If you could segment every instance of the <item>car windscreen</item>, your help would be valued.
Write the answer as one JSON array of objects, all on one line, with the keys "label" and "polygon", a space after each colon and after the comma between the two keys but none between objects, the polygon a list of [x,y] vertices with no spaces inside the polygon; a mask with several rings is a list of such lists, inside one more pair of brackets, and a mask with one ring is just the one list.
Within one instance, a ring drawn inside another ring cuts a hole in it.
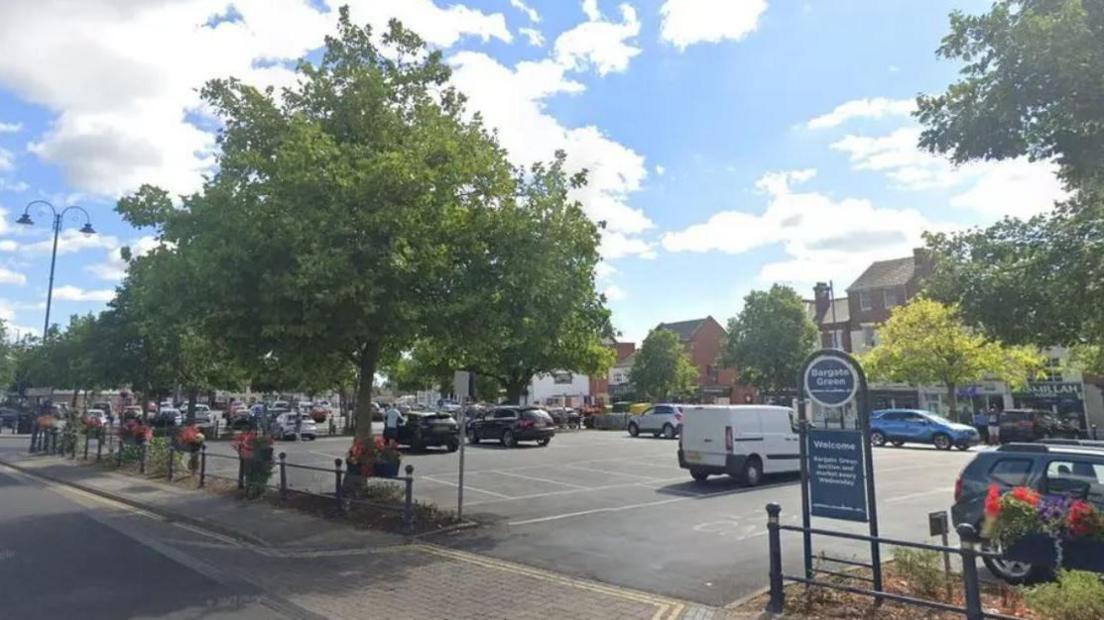
[{"label": "car windscreen", "polygon": [[543,410],[534,409],[522,411],[522,417],[529,420],[551,422],[554,420],[549,413]]}]

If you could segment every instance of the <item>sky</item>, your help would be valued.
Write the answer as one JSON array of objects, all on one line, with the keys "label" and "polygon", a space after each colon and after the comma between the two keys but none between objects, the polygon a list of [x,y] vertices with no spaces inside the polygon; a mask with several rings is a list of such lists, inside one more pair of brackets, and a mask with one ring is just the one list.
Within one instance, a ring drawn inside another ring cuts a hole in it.
[{"label": "sky", "polygon": [[379,27],[396,17],[443,53],[472,112],[480,112],[517,165],[549,159],[562,148],[572,169],[588,169],[590,183],[575,194],[592,220],[606,222],[597,277],[623,339],[639,342],[655,324],[712,315],[723,323],[738,312],[747,292],[784,282],[810,298],[813,283],[831,280],[840,294],[871,261],[909,255],[925,231],[951,231],[1045,211],[1064,195],[1050,162],[1004,161],[956,166],[915,146],[920,129],[910,115],[917,94],[942,92],[960,68],[935,54],[952,10],[981,13],[989,0],[624,0],[6,0],[0,4],[0,282],[0,316],[14,333],[42,332],[52,236],[50,214],[31,206],[32,227],[15,224],[27,204],[39,200],[86,209],[98,234],[83,237],[81,211],[69,210],[59,244],[51,323],[104,307],[126,270],[119,250],[147,251],[158,243],[151,230],[133,230],[114,213],[115,200],[147,182],[181,195],[195,190],[212,170],[217,124],[196,94],[207,79],[234,76],[261,87],[293,85],[295,59],[316,57],[326,35],[334,31],[337,6],[349,4],[354,21]]}]

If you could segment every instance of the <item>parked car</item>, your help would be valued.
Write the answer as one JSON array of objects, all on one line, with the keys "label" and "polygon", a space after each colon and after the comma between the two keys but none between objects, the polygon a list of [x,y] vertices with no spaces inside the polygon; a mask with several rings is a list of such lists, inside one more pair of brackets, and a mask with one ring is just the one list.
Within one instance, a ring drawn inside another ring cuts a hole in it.
[{"label": "parked car", "polygon": [[871,445],[882,446],[888,443],[898,447],[906,443],[920,443],[931,444],[941,450],[948,450],[953,446],[965,451],[980,442],[980,435],[975,427],[953,422],[927,411],[910,409],[875,410],[871,415],[870,428]]},{"label": "parked car", "polygon": [[[1071,496],[1091,502],[1104,511],[1104,442],[1083,440],[1062,439],[1058,440],[1044,440],[1038,443],[1009,443],[991,451],[979,452],[960,474],[955,483],[951,514],[954,525],[969,524],[980,534],[984,515],[984,503],[990,484],[996,484],[1003,493],[1017,486],[1027,486],[1043,494]],[[983,561],[993,574],[1012,584],[1028,583],[1049,577],[1049,570],[1045,567],[983,556]],[[1000,544],[979,538],[989,550],[999,552]]]},{"label": "parked car", "polygon": [[1080,435],[1079,428],[1065,423],[1060,419],[1045,411],[1026,409],[1008,409],[1000,413],[1000,439],[1001,443],[1012,442],[1030,442],[1048,438],[1076,438]]},{"label": "parked car", "polygon": [[270,427],[270,435],[280,439],[293,439],[298,432],[299,438],[313,440],[317,437],[317,425],[309,415],[296,412],[284,411],[275,416]]},{"label": "parked car", "polygon": [[506,447],[515,447],[519,441],[534,441],[543,446],[547,446],[555,434],[555,425],[550,415],[544,410],[533,407],[507,407],[495,408],[468,423],[467,436],[470,443],[476,444],[484,440],[498,440]]},{"label": "parked car", "polygon": [[420,451],[429,446],[445,446],[450,453],[459,449],[460,433],[460,426],[448,413],[440,412],[425,412],[411,411],[405,414],[406,421],[404,425],[399,425],[397,444],[410,446],[413,450]]},{"label": "parked car", "polygon": [[158,411],[151,414],[150,419],[151,426],[160,427],[167,427],[180,425],[183,419],[183,415],[181,411],[172,407],[161,407]]},{"label": "parked car", "polygon": [[800,471],[799,438],[791,423],[791,408],[761,405],[681,405],[683,416],[683,427],[678,450],[678,461],[681,468],[688,469],[692,478],[699,482],[705,481],[709,476],[727,474],[750,486],[758,485],[766,474],[789,473]]},{"label": "parked car", "polygon": [[662,436],[669,439],[677,437],[682,430],[683,416],[682,406],[674,404],[659,404],[646,409],[642,414],[631,419],[628,423],[627,430],[632,437],[637,437],[640,432],[650,432],[656,437]]},{"label": "parked car", "polygon": [[547,408],[546,411],[552,418],[556,426],[562,428],[579,428],[581,421],[581,416],[579,412],[572,408],[559,407]]},{"label": "parked car", "polygon": [[107,414],[104,410],[95,408],[89,408],[85,413],[85,417],[92,419],[93,418],[98,420],[101,425],[106,425],[108,421]]}]

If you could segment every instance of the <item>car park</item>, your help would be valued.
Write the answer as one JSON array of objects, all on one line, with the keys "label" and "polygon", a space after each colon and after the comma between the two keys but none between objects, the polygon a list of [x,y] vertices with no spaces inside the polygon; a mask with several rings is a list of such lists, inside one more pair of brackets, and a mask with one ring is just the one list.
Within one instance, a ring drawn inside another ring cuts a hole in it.
[{"label": "car park", "polygon": [[934,445],[937,449],[948,450],[953,446],[965,450],[981,441],[976,427],[952,422],[928,411],[911,409],[889,409],[872,412],[870,422],[870,434],[871,444],[875,446],[884,446],[887,442],[898,447],[906,443],[920,443]]},{"label": "car park", "polygon": [[683,425],[678,452],[679,467],[688,470],[695,481],[703,482],[711,475],[727,474],[750,486],[758,485],[766,474],[791,473],[799,471],[799,438],[792,425],[792,410],[786,407],[759,405],[682,405]]},{"label": "car park", "polygon": [[656,437],[662,436],[669,439],[677,437],[682,430],[683,416],[682,406],[675,404],[658,404],[647,409],[640,415],[635,417],[628,422],[627,429],[629,434],[634,437],[642,433],[651,433]]},{"label": "car park", "polygon": [[550,415],[542,409],[533,407],[512,407],[508,406],[495,408],[470,421],[467,428],[467,436],[470,443],[476,444],[486,440],[498,440],[506,447],[515,447],[519,441],[534,441],[541,446],[547,446],[555,435],[555,425]]},{"label": "car park", "polygon": [[279,439],[293,439],[297,436],[303,439],[314,440],[317,436],[317,425],[309,415],[296,412],[285,411],[274,416],[270,429],[270,434]]},{"label": "car park", "polygon": [[[1002,493],[1019,486],[1029,487],[1043,494],[1069,496],[1091,502],[1099,509],[1104,509],[1104,442],[1065,439],[1061,440],[1044,440],[1038,443],[1008,443],[994,450],[979,452],[963,470],[955,482],[951,514],[954,525],[968,524],[981,534],[984,518],[984,504],[990,485],[996,485]],[[983,561],[994,575],[1012,584],[1028,583],[1049,577],[1049,570],[1044,567],[983,555]],[[980,538],[989,550],[999,552],[999,544]]]},{"label": "car park", "polygon": [[399,426],[398,431],[397,444],[410,446],[413,450],[420,451],[429,446],[443,446],[450,452],[456,451],[459,447],[460,438],[459,425],[449,414],[442,412],[426,412],[410,411],[405,416],[405,423]]}]

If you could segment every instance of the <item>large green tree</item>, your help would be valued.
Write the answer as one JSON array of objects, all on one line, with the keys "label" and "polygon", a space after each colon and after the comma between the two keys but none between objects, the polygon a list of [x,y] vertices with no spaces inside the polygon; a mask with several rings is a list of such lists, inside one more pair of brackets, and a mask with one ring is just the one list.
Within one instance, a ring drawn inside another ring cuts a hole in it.
[{"label": "large green tree", "polygon": [[963,323],[956,307],[921,297],[894,309],[889,320],[878,330],[878,343],[860,359],[870,379],[874,381],[893,381],[919,385],[939,384],[945,387],[951,415],[957,414],[957,388],[989,377],[1006,382],[1015,390],[1040,371],[1045,360],[1035,347],[1008,346],[974,331]]},{"label": "large green tree", "polygon": [[629,379],[638,394],[655,401],[684,397],[691,395],[698,379],[699,373],[688,357],[680,340],[674,332],[664,329],[654,329],[648,335],[635,355]]},{"label": "large green tree", "polygon": [[805,358],[815,348],[817,341],[817,328],[806,314],[805,303],[793,289],[787,286],[775,284],[768,291],[751,291],[744,299],[744,306],[738,315],[730,320],[728,326],[728,338],[724,355],[725,364],[738,368],[741,382],[752,385],[763,391],[776,391],[796,387],[797,376]]}]

